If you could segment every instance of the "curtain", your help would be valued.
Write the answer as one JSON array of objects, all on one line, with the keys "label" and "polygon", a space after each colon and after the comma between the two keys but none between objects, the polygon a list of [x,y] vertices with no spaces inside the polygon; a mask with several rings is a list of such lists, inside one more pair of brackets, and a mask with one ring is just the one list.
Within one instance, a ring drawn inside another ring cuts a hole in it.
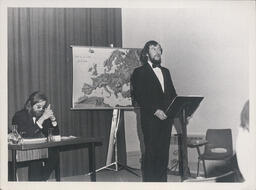
[{"label": "curtain", "polygon": [[[46,94],[52,107],[61,129],[61,135],[72,135],[86,137],[104,137],[103,146],[96,149],[96,167],[104,166],[105,162],[108,144],[108,136],[110,129],[112,114],[112,110],[106,111],[71,111],[72,101],[72,56],[71,45],[94,46],[108,46],[112,44],[116,47],[122,47],[121,9],[107,8],[8,8],[8,122],[11,126],[11,119],[15,112],[23,108],[25,101],[32,92],[39,90]],[[61,165],[66,167],[61,167],[61,176],[66,176],[83,174],[88,171],[88,160],[87,156],[88,152],[86,149],[82,149],[61,153]]]}]

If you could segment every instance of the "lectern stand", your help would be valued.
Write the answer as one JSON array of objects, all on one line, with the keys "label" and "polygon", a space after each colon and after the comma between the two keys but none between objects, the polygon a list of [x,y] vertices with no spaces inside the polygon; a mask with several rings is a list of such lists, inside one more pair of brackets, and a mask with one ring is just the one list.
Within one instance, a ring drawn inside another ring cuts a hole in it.
[{"label": "lectern stand", "polygon": [[[133,174],[137,176],[139,176],[136,172],[132,171],[137,169],[133,168],[132,168],[124,164],[119,162],[118,159],[117,139],[117,136],[121,121],[124,119],[124,108],[122,109],[115,109],[113,110],[113,114],[111,128],[109,142],[107,158],[105,166],[96,170],[96,172],[106,169],[115,171],[119,171],[122,169],[124,169]],[[113,152],[114,154],[114,162],[113,159]],[[113,167],[114,165],[114,169]]]},{"label": "lectern stand", "polygon": [[187,118],[192,116],[192,115],[198,107],[201,102],[204,98],[200,96],[177,96],[171,103],[168,107],[165,113],[171,118],[179,117],[181,122],[181,133],[179,137],[178,136],[179,156],[179,172],[181,177],[181,181],[183,181],[188,178],[190,171],[189,173],[188,164],[187,143]]}]

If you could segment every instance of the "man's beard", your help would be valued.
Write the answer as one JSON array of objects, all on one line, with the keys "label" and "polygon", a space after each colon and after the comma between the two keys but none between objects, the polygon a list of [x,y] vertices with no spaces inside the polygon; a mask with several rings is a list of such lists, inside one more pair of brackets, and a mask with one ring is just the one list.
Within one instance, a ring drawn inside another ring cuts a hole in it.
[{"label": "man's beard", "polygon": [[154,65],[159,65],[160,67],[161,63],[161,56],[158,60],[156,59],[155,59],[150,56],[149,55],[149,59],[153,64]]},{"label": "man's beard", "polygon": [[43,112],[44,111],[36,111],[32,109],[31,111],[31,115],[34,117],[38,118],[42,116]]}]

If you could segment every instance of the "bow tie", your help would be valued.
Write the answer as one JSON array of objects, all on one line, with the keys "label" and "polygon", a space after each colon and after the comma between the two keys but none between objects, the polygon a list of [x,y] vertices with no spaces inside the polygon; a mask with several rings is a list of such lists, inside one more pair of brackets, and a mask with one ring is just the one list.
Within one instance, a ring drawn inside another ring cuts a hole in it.
[{"label": "bow tie", "polygon": [[158,67],[159,68],[162,66],[159,64],[152,64],[152,67],[154,68]]}]

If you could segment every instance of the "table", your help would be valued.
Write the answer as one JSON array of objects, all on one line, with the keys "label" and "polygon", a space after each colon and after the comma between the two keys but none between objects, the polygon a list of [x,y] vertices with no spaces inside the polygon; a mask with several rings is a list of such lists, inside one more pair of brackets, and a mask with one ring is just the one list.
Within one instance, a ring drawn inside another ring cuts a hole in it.
[{"label": "table", "polygon": [[50,148],[54,148],[56,151],[57,157],[57,161],[58,163],[55,169],[55,175],[56,181],[60,181],[60,151],[67,149],[72,149],[86,147],[89,149],[89,172],[91,173],[90,177],[91,181],[96,181],[96,174],[95,167],[96,169],[95,158],[95,147],[98,146],[102,145],[102,138],[87,138],[77,137],[75,138],[71,138],[63,140],[56,142],[32,143],[34,144],[8,144],[8,149],[12,151],[12,159],[13,181],[17,181],[16,176],[16,170],[17,166],[16,157],[17,150],[23,151],[28,150],[37,149]]}]

